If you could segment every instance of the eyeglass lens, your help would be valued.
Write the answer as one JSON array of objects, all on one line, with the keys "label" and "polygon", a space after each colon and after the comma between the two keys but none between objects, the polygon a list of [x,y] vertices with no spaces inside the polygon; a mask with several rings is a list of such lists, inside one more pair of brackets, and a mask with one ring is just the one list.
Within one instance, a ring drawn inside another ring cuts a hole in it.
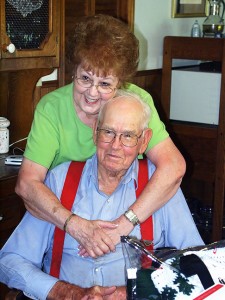
[{"label": "eyeglass lens", "polygon": [[[100,85],[95,85],[95,86],[97,89],[99,93],[106,94],[111,93],[114,89],[111,87],[107,85],[98,84]],[[84,80],[80,78],[76,78],[78,77],[75,78],[79,85],[83,87],[89,89],[87,88],[91,88],[94,84],[93,83],[93,81],[88,80]]]},{"label": "eyeglass lens", "polygon": [[102,129],[97,129],[98,133],[98,137],[100,141],[107,143],[109,143],[113,141],[116,137],[118,134],[120,139],[120,140],[123,145],[129,147],[133,147],[137,145],[138,141],[142,134],[139,136],[132,134],[123,133],[119,134],[115,133],[114,131]]}]

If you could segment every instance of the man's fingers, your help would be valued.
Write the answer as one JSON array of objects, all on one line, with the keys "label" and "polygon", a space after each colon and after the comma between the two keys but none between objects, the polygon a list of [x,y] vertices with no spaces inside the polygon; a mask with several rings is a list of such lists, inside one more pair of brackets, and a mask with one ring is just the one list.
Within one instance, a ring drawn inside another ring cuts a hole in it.
[{"label": "man's fingers", "polygon": [[116,286],[111,286],[113,287],[100,287],[102,296],[105,296],[113,294],[116,290]]},{"label": "man's fingers", "polygon": [[82,248],[78,255],[85,256],[89,255],[94,258],[108,253],[111,251],[115,251],[115,246],[113,241],[110,236],[104,230],[109,231],[107,232],[113,231],[117,228],[117,224],[112,222],[102,221],[100,220],[90,221],[80,218],[79,226],[79,232],[76,231],[76,238],[78,242],[82,245],[86,252]]},{"label": "man's fingers", "polygon": [[111,241],[109,242],[110,239],[106,238],[105,240],[98,241],[98,242],[93,248],[92,246],[84,248],[84,246],[79,245],[80,252],[79,250],[79,255],[85,257],[90,256],[94,258],[100,256],[101,256],[110,252],[111,250],[111,252],[115,251],[115,247],[112,243]]},{"label": "man's fingers", "polygon": [[88,250],[87,251],[90,256],[94,258],[101,256],[103,256],[105,254],[110,252],[109,247],[108,248],[105,244],[101,244],[101,246],[99,245],[92,249]]}]

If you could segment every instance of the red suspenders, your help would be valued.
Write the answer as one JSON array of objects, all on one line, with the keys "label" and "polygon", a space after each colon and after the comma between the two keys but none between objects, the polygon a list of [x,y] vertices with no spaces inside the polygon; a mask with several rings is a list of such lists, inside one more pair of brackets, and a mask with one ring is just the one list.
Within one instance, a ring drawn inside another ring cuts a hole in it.
[{"label": "red suspenders", "polygon": [[[85,165],[85,162],[71,162],[67,172],[67,174],[61,196],[61,202],[63,206],[69,210],[71,210],[76,194],[79,183],[84,165]],[[52,254],[52,259],[50,271],[50,275],[55,276],[53,277],[59,278],[60,268],[62,256],[64,242],[65,236],[65,231],[62,230],[57,227],[55,229],[54,236]]]},{"label": "red suspenders", "polygon": [[[71,210],[75,197],[85,162],[71,162],[68,170],[63,189],[61,197],[61,204],[69,210]],[[60,268],[62,256],[64,240],[65,238],[65,232],[57,227],[55,229],[54,235],[51,266],[50,271],[50,275],[55,276],[53,277],[59,278]],[[136,197],[138,198],[144,187],[148,181],[148,172],[147,159],[142,159],[144,160],[139,160],[138,187],[136,191]],[[153,232],[152,215],[146,221],[141,224],[141,234],[143,240],[148,240],[153,241]],[[153,245],[145,247],[149,250],[153,250]]]}]

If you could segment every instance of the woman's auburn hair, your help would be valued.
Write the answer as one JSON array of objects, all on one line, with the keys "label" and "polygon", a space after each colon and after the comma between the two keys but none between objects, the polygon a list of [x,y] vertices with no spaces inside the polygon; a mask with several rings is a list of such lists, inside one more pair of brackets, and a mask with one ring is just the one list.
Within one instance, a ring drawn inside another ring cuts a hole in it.
[{"label": "woman's auburn hair", "polygon": [[85,70],[91,71],[100,76],[105,76],[110,74],[118,77],[121,86],[130,80],[134,76],[137,71],[139,56],[139,41],[131,31],[127,25],[118,19],[108,15],[103,15],[99,14],[99,15],[85,17],[75,25],[75,28],[68,39],[67,48],[67,57],[69,61],[74,67],[74,73],[80,64]]}]

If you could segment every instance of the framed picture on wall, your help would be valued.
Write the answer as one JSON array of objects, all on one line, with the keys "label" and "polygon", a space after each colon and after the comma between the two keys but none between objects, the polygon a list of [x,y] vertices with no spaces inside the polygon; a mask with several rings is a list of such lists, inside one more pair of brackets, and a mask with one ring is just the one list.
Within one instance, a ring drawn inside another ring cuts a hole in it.
[{"label": "framed picture on wall", "polygon": [[172,17],[174,18],[193,17],[203,17],[207,15],[207,0],[172,0]]}]

